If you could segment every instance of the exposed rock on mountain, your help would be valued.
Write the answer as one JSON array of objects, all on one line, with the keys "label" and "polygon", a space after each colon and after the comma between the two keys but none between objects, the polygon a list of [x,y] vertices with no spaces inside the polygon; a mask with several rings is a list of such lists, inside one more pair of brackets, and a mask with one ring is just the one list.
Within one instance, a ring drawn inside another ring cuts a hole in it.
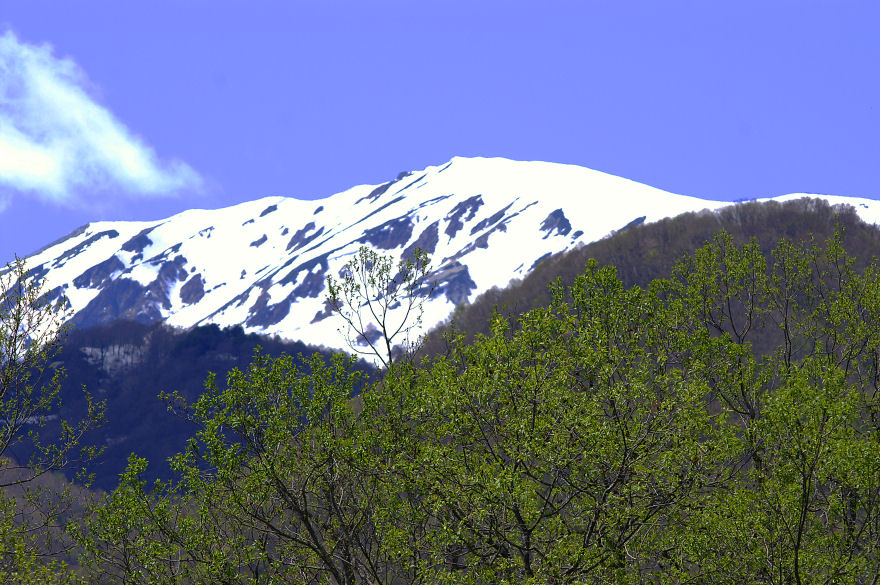
[{"label": "exposed rock on mountain", "polygon": [[[419,246],[431,254],[434,286],[422,320],[425,330],[446,319],[457,305],[470,302],[479,294],[527,275],[543,258],[602,238],[615,231],[691,211],[720,208],[731,204],[677,195],[582,167],[539,162],[455,158],[447,164],[401,175],[381,185],[361,185],[316,202],[273,196],[218,210],[190,210],[166,219],[147,222],[97,222],[80,229],[27,259],[32,275],[44,278],[53,298],[66,300],[73,312],[73,322],[81,326],[109,323],[121,318],[148,324],[159,321],[182,327],[209,324],[224,326],[243,325],[247,332],[273,334],[332,347],[344,347],[324,300],[327,274],[336,275],[362,244],[405,259]],[[864,220],[875,224],[880,218],[880,202],[839,197],[811,196],[853,205]],[[804,196],[788,195],[777,199],[785,200]]]}]

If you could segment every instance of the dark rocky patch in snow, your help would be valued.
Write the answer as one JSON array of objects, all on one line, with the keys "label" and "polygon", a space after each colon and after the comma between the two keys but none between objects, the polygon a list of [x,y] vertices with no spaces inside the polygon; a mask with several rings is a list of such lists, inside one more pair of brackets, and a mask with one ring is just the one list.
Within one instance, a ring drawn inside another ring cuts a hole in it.
[{"label": "dark rocky patch in snow", "polygon": [[331,316],[333,313],[332,305],[325,301],[323,310],[317,312],[313,318],[310,323],[316,323],[321,321]]},{"label": "dark rocky patch in snow", "polygon": [[325,271],[307,272],[302,282],[292,291],[291,295],[296,299],[308,297],[316,298],[323,292],[325,285]]},{"label": "dark rocky patch in snow", "polygon": [[[296,283],[296,275],[301,271],[306,270],[310,271],[316,266],[321,266],[323,270],[327,270],[327,260],[329,253],[313,258],[298,265],[288,272],[285,277],[280,280],[279,284]],[[277,274],[281,270],[292,264],[297,259],[294,257],[278,270],[273,273]]]},{"label": "dark rocky patch in snow", "polygon": [[388,202],[384,204],[380,207],[374,210],[364,217],[360,219],[349,227],[354,227],[354,226],[364,222],[374,215],[380,212],[389,206],[394,204],[404,199],[404,196],[399,196]]},{"label": "dark rocky patch in snow", "polygon": [[189,279],[181,288],[179,294],[182,301],[187,304],[191,304],[197,302],[203,298],[205,294],[204,287],[204,282],[200,274],[196,274]]},{"label": "dark rocky patch in snow", "polygon": [[[27,271],[26,276],[29,279],[37,280],[37,281],[41,280],[48,274],[49,270],[44,263],[31,269]],[[1,274],[7,271],[3,270],[0,273]]]},{"label": "dark rocky patch in snow", "polygon": [[156,281],[163,284],[171,283],[172,284],[178,281],[186,280],[188,274],[184,267],[188,260],[181,255],[177,255],[172,261],[166,262],[162,265],[158,273]]},{"label": "dark rocky patch in snow", "polygon": [[119,278],[108,283],[94,299],[71,320],[76,327],[88,327],[111,322],[123,318],[146,324],[161,320],[162,316],[156,305],[155,299],[148,289],[135,281],[127,278]]},{"label": "dark rocky patch in snow", "polygon": [[618,230],[620,232],[632,227],[640,225],[644,223],[646,219],[646,216],[641,216],[634,219]]},{"label": "dark rocky patch in snow", "polygon": [[433,296],[445,295],[448,300],[456,305],[463,303],[468,302],[471,292],[476,288],[476,284],[472,279],[468,271],[468,267],[458,262],[455,262],[445,265],[427,277],[426,281],[430,283],[436,283],[437,287],[433,292]]},{"label": "dark rocky patch in snow", "polygon": [[410,183],[401,189],[400,188],[400,192],[413,186],[425,179],[427,175],[423,174],[422,176],[415,180]]},{"label": "dark rocky patch in snow", "polygon": [[125,266],[115,254],[104,261],[90,268],[78,276],[73,280],[73,284],[78,288],[94,288],[101,285],[115,272],[124,270]]},{"label": "dark rocky patch in snow", "polygon": [[165,250],[153,257],[148,260],[147,262],[154,266],[157,266],[167,261],[168,257],[172,255],[177,253],[180,249],[182,244],[178,243],[173,246]]},{"label": "dark rocky patch in snow", "polygon": [[451,240],[463,226],[465,222],[472,220],[479,208],[484,204],[481,195],[476,195],[458,203],[445,217],[448,222],[445,232]]},{"label": "dark rocky patch in snow", "polygon": [[506,221],[504,222],[500,222],[450,257],[444,258],[443,263],[456,261],[478,248],[488,248],[488,242],[491,235],[496,232],[506,232]]},{"label": "dark rocky patch in snow", "polygon": [[259,216],[261,218],[277,210],[277,204],[272,204],[262,211]]},{"label": "dark rocky patch in snow", "polygon": [[276,324],[285,318],[288,314],[290,310],[290,302],[289,298],[273,305],[268,305],[269,299],[268,291],[264,288],[258,299],[249,310],[249,315],[246,321],[246,326],[259,327],[264,328]]},{"label": "dark rocky patch in snow", "polygon": [[242,226],[246,226],[246,225],[254,223],[255,220],[254,219],[250,219],[242,223]]},{"label": "dark rocky patch in snow", "polygon": [[379,186],[374,189],[367,195],[357,200],[354,204],[357,204],[365,200],[372,202],[374,201],[386,192],[391,186],[397,182],[396,180],[394,181],[390,181]]},{"label": "dark rocky patch in snow", "polygon": [[566,235],[571,232],[572,227],[569,221],[565,216],[562,209],[556,209],[548,215],[546,219],[540,224],[540,230],[547,232],[543,239],[545,239],[551,235],[554,230],[557,235]]},{"label": "dark rocky patch in snow", "polygon": [[584,232],[581,230],[576,230],[572,235],[572,239],[576,239],[580,237]]},{"label": "dark rocky patch in snow", "polygon": [[119,236],[118,231],[110,229],[112,230],[106,230],[93,235],[74,247],[66,251],[57,259],[53,263],[52,267],[56,268],[62,265],[64,261],[77,255],[87,249],[90,245],[104,237],[115,238]]},{"label": "dark rocky patch in snow", "polygon": [[477,248],[488,248],[488,241],[491,234],[495,232],[506,232],[506,227],[507,227],[505,222],[501,222],[496,225],[491,229],[487,231],[476,239],[473,243],[473,246]]},{"label": "dark rocky patch in snow", "polygon": [[[300,264],[289,272],[279,283],[283,285],[289,283],[298,285],[292,292],[289,298],[297,299],[307,297],[318,297],[324,289],[325,285],[325,276],[329,267],[327,260],[329,254],[324,254]],[[302,281],[299,281],[299,275],[305,273]]]},{"label": "dark rocky patch in snow", "polygon": [[265,243],[268,239],[266,234],[263,234],[261,238],[250,243],[249,247],[258,247]]},{"label": "dark rocky patch in snow", "polygon": [[323,226],[310,235],[306,234],[315,229],[316,225],[315,223],[311,221],[299,230],[295,232],[291,239],[286,246],[286,250],[297,250],[308,244],[316,238],[323,234],[324,230]]},{"label": "dark rocky patch in snow", "polygon": [[536,259],[532,264],[529,270],[530,271],[534,269],[540,262],[552,255],[549,252],[545,254]]},{"label": "dark rocky patch in snow", "polygon": [[406,248],[402,254],[402,259],[407,260],[412,258],[416,248],[420,248],[425,252],[429,254],[433,254],[439,241],[439,220],[429,225],[417,238],[417,239]]},{"label": "dark rocky patch in snow", "polygon": [[416,209],[421,209],[428,206],[435,204],[435,203],[446,199],[452,196],[452,194],[448,194],[450,195],[445,195],[432,198],[420,203]]},{"label": "dark rocky patch in snow", "polygon": [[411,218],[406,215],[388,221],[376,227],[364,231],[363,236],[356,241],[363,243],[368,243],[379,249],[387,250],[397,247],[402,246],[408,242],[412,235],[413,225]]},{"label": "dark rocky patch in snow", "polygon": [[358,345],[367,346],[371,344],[375,344],[378,340],[382,338],[382,333],[375,324],[370,322],[363,334],[357,340]]},{"label": "dark rocky patch in snow", "polygon": [[507,210],[511,207],[513,203],[511,203],[491,216],[482,220],[473,226],[469,233],[472,235],[484,229],[493,225],[502,219]]},{"label": "dark rocky patch in snow", "polygon": [[72,321],[75,325],[83,327],[107,323],[117,319],[126,319],[146,323],[151,323],[163,318],[158,306],[170,309],[171,305],[168,295],[169,285],[186,278],[188,274],[183,267],[187,260],[182,256],[178,256],[173,260],[162,265],[155,280],[146,287],[129,278],[119,278],[106,282],[101,291],[85,308],[76,315]]},{"label": "dark rocky patch in snow", "polygon": [[323,205],[315,209],[315,210],[312,215],[316,215],[324,209]]},{"label": "dark rocky patch in snow", "polygon": [[65,289],[67,288],[67,284],[63,286],[58,286],[47,292],[44,296],[44,300],[47,305],[52,305],[59,301],[63,298],[65,300],[64,304],[69,306],[69,301],[67,301],[65,295],[63,294]]},{"label": "dark rocky patch in snow", "polygon": [[131,238],[120,247],[124,251],[132,252],[140,255],[146,247],[153,244],[152,240],[149,239],[148,234],[158,226],[151,226],[153,227],[146,228]]}]

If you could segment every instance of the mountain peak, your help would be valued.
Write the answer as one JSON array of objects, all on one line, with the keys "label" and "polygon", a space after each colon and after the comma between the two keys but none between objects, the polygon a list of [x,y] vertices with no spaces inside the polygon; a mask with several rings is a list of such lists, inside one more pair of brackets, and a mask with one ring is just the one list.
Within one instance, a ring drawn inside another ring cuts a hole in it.
[{"label": "mountain peak", "polygon": [[[719,208],[730,204],[674,194],[580,166],[536,161],[526,162],[502,158],[454,157],[446,163],[406,173],[379,185],[360,185],[322,199],[304,200],[274,195],[216,210],[192,209],[158,221],[102,221],[86,225],[26,259],[33,274],[44,277],[52,298],[69,301],[76,325],[88,326],[124,318],[150,323],[161,320],[179,327],[215,323],[221,326],[242,325],[246,330],[340,348],[343,341],[324,303],[327,275],[335,275],[362,244],[400,259],[419,246],[432,256],[432,278],[439,284],[435,295],[425,303],[424,329],[446,319],[456,306],[489,289],[526,275],[542,257],[593,241],[638,222],[654,221],[688,211]],[[834,203],[853,203],[861,215],[872,222],[880,221],[878,202],[820,196]]]}]

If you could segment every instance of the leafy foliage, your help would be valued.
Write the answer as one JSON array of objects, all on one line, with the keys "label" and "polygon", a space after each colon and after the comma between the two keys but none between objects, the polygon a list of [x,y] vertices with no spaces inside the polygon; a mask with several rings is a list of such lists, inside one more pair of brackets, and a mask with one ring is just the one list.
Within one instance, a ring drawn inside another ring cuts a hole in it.
[{"label": "leafy foliage", "polygon": [[0,583],[71,582],[75,577],[58,558],[70,545],[58,533],[73,504],[69,488],[57,488],[52,473],[95,457],[99,451],[83,443],[83,435],[101,422],[103,408],[84,395],[85,416],[77,421],[58,417],[62,371],[53,365],[64,331],[61,325],[63,308],[46,302],[42,294],[42,283],[27,272],[24,261],[17,259],[0,272],[0,569]]},{"label": "leafy foliage", "polygon": [[184,409],[200,430],[173,463],[178,481],[149,485],[143,477],[147,462],[133,457],[120,486],[74,534],[84,549],[83,564],[109,583],[597,583],[714,583],[729,584],[876,583],[880,572],[880,269],[849,258],[839,231],[822,243],[780,241],[768,251],[757,241],[740,243],[724,232],[678,261],[665,278],[639,286],[627,286],[615,269],[590,260],[571,284],[553,283],[546,303],[512,320],[495,314],[485,334],[447,336],[447,353],[425,362],[389,361],[386,375],[356,402],[349,400],[362,377],[350,359],[313,357],[301,368],[289,358],[258,355],[246,370],[233,369],[224,388],[209,376],[204,394]]}]

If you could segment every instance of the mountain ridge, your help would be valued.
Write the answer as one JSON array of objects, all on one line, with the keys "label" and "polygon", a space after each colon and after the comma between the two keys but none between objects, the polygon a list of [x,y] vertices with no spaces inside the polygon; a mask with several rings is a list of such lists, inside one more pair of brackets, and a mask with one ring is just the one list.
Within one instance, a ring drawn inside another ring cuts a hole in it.
[{"label": "mountain ridge", "polygon": [[[334,275],[362,244],[404,258],[418,246],[431,253],[435,293],[425,304],[424,332],[444,320],[458,305],[465,304],[492,287],[504,287],[511,279],[525,277],[544,257],[598,240],[626,227],[702,209],[717,209],[734,204],[679,195],[576,165],[495,158],[453,158],[450,162],[407,173],[381,184],[361,185],[312,201],[274,195],[215,210],[192,209],[155,221],[105,221],[90,223],[25,259],[31,275],[44,279],[51,298],[69,304],[73,324],[83,327],[130,319],[144,323],[163,321],[176,327],[216,324],[222,327],[242,325],[246,332],[275,335],[336,348],[344,347],[324,300],[327,275]],[[880,202],[836,196],[805,195],[854,206],[861,217],[870,223],[880,222]],[[800,198],[806,194],[792,194],[771,198],[778,201]]]}]

